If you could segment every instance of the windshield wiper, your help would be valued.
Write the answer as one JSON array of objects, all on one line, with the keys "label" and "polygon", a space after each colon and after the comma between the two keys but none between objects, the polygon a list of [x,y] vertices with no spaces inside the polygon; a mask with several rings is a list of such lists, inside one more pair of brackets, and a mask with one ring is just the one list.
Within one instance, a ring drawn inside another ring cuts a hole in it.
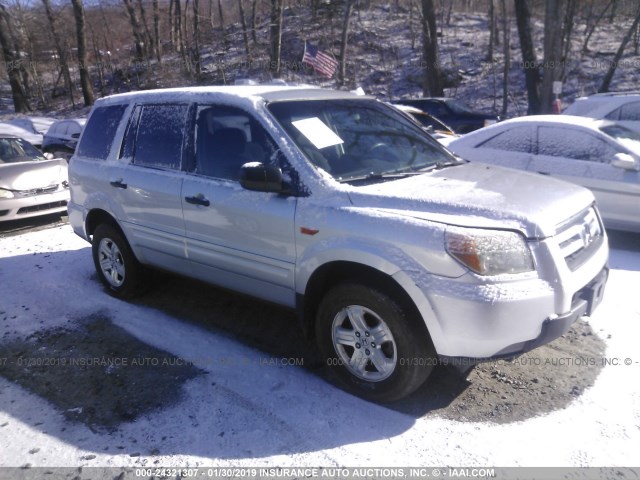
[{"label": "windshield wiper", "polygon": [[338,178],[339,183],[348,183],[366,181],[370,181],[392,179],[397,179],[404,178],[409,176],[420,175],[424,173],[424,171],[405,171],[401,172],[385,172],[379,173],[373,172],[363,175],[344,178]]}]

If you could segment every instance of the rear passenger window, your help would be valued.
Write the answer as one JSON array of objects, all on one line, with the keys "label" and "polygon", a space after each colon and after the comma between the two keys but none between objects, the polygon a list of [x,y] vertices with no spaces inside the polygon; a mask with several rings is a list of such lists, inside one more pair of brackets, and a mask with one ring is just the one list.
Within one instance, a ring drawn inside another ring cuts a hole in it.
[{"label": "rear passenger window", "polygon": [[126,108],[126,105],[112,105],[114,106],[97,107],[93,112],[85,128],[84,134],[76,152],[80,156],[93,158],[106,159],[109,155],[116,131]]},{"label": "rear passenger window", "polygon": [[532,146],[532,128],[527,126],[510,129],[501,133],[478,145],[476,147],[494,149],[508,151],[512,151],[526,153],[530,153],[533,151]]},{"label": "rear passenger window", "polygon": [[141,112],[138,126],[133,164],[158,168],[165,168],[179,170],[182,164],[183,145],[188,115],[188,105],[144,105]]}]

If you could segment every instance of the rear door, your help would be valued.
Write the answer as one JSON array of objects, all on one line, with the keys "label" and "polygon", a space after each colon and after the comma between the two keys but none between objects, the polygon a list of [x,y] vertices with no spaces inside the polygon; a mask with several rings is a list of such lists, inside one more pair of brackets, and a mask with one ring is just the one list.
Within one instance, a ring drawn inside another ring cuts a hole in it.
[{"label": "rear door", "polygon": [[196,114],[195,131],[195,160],[191,174],[186,176],[182,188],[182,198],[187,240],[187,250],[194,274],[203,280],[292,307],[295,303],[294,284],[295,247],[294,240],[294,217],[297,199],[270,193],[247,191],[240,186],[238,179],[241,165],[250,162],[277,162],[280,157],[276,150],[275,143],[251,114],[235,107],[212,105],[200,105]]},{"label": "rear door", "polygon": [[185,271],[185,231],[182,213],[181,191],[184,174],[182,170],[189,145],[188,136],[184,133],[188,129],[190,104],[147,104],[136,106],[128,126],[120,154],[122,162],[110,165],[109,185],[111,194],[120,208],[120,221],[134,249],[140,260],[167,269],[181,272]]}]

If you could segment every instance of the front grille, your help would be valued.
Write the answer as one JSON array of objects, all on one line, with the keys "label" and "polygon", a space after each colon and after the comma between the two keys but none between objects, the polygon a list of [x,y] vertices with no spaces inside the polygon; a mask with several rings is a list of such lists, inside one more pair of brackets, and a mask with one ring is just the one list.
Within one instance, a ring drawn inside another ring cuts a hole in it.
[{"label": "front grille", "polygon": [[26,207],[23,207],[18,210],[17,214],[23,214],[53,209],[67,206],[67,201],[57,201],[59,202],[54,202]]},{"label": "front grille", "polygon": [[54,184],[46,187],[32,189],[26,190],[20,190],[14,191],[14,194],[21,197],[26,197],[52,193],[58,190],[58,184]]},{"label": "front grille", "polygon": [[572,271],[576,270],[588,260],[598,249],[604,240],[604,230],[597,213],[594,207],[590,207],[572,218],[556,227],[556,240],[568,266]]}]

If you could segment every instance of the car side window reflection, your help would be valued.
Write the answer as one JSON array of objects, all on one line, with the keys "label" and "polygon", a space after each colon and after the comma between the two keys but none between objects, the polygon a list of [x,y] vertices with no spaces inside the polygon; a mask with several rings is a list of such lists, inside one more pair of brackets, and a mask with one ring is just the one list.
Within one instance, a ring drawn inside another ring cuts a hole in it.
[{"label": "car side window reflection", "polygon": [[195,150],[196,162],[195,173],[212,177],[236,181],[238,180],[241,166],[250,162],[270,163],[276,149],[275,145],[263,127],[250,115],[239,108],[223,106],[202,105],[198,107],[195,128]]}]

